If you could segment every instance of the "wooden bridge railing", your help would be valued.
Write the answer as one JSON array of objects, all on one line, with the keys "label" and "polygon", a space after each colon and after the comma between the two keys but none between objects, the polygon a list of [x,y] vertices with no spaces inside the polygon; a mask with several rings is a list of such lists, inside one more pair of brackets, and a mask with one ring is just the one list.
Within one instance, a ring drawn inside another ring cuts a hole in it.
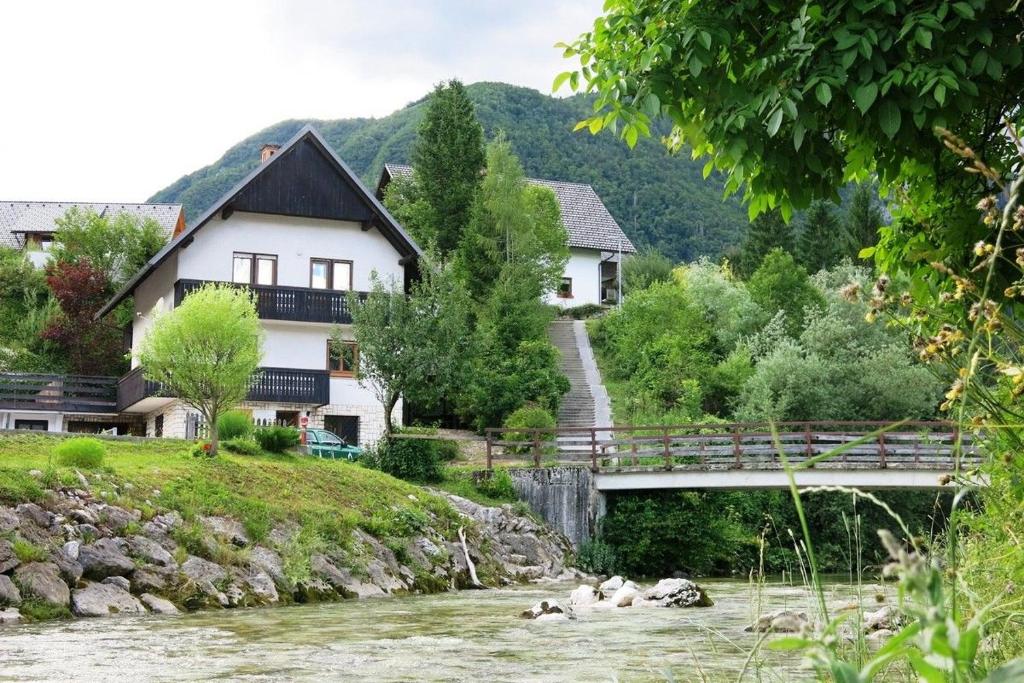
[{"label": "wooden bridge railing", "polygon": [[932,469],[952,466],[957,453],[966,464],[978,460],[971,434],[959,434],[953,423],[929,421],[882,422],[878,421],[830,421],[819,422],[745,423],[504,430],[497,428],[486,429],[487,465],[491,469],[495,461],[512,463],[525,461],[539,467],[543,463],[590,463],[592,470],[633,468],[684,469],[776,469],[782,467],[783,455],[790,464],[823,468],[899,468]]}]

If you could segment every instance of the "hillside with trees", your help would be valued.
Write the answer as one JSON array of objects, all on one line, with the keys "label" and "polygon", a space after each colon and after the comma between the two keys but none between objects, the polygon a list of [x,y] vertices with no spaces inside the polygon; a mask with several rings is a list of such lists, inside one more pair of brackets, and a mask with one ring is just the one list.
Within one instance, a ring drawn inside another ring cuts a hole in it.
[{"label": "hillside with trees", "polygon": [[[591,183],[624,230],[638,246],[651,245],[674,260],[691,260],[703,255],[715,258],[743,239],[747,216],[736,200],[722,201],[722,182],[714,175],[705,180],[702,175],[702,165],[691,160],[687,151],[672,156],[657,140],[657,133],[630,150],[610,136],[594,136],[572,130],[577,122],[591,111],[590,98],[582,95],[561,99],[548,96],[531,89],[496,83],[475,83],[466,88],[488,140],[503,130],[528,176]],[[413,149],[426,101],[425,97],[388,116],[376,119],[288,120],[259,131],[231,147],[219,160],[186,176],[153,195],[150,201],[183,203],[188,220],[193,220],[258,164],[260,144],[283,143],[307,123],[313,123],[344,160],[371,186],[376,184],[384,162],[412,163]]]}]

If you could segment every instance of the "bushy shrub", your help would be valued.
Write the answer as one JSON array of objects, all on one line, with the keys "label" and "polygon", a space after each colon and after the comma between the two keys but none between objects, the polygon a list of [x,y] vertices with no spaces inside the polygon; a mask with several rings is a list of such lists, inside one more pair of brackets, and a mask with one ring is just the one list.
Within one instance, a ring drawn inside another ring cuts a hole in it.
[{"label": "bushy shrub", "polygon": [[576,563],[578,568],[588,573],[609,575],[615,572],[615,553],[611,545],[599,540],[588,540],[581,544],[577,553]]},{"label": "bushy shrub", "polygon": [[493,470],[489,476],[485,476],[478,479],[475,485],[476,489],[482,494],[490,498],[500,500],[515,500],[517,495],[513,480],[507,469],[501,468]]},{"label": "bushy shrub", "polygon": [[254,426],[250,415],[242,411],[233,410],[226,412],[219,417],[217,421],[219,438],[225,442],[236,439],[250,436],[253,432]]},{"label": "bushy shrub", "polygon": [[234,438],[222,442],[222,446],[230,452],[243,455],[257,455],[261,454],[262,450],[259,443],[255,440],[251,438]]},{"label": "bushy shrub", "polygon": [[254,436],[256,441],[262,449],[275,453],[282,453],[291,448],[298,445],[300,440],[299,431],[293,427],[275,426],[270,426],[256,430]]},{"label": "bushy shrub", "polygon": [[[457,447],[454,442],[442,440],[383,437],[375,445],[364,452],[360,462],[368,466],[405,480],[435,483],[443,479],[443,464],[457,454]],[[402,432],[408,434],[432,434],[435,430],[407,428]]]},{"label": "bushy shrub", "polygon": [[[505,431],[502,438],[507,441],[531,441],[536,437],[540,441],[541,451],[543,453],[550,450],[548,442],[554,441],[554,433],[550,431],[535,434],[527,430],[536,429],[550,430],[555,428],[556,422],[552,414],[542,407],[534,405],[527,405],[516,410],[507,418],[504,424]],[[507,447],[509,453],[532,453],[533,447],[529,445]]]},{"label": "bushy shrub", "polygon": [[579,306],[562,309],[557,312],[559,316],[565,318],[571,318],[575,320],[582,320],[592,318],[601,314],[605,311],[604,307],[598,304],[584,304]]},{"label": "bushy shrub", "polygon": [[106,450],[105,445],[95,438],[82,437],[69,439],[55,447],[54,452],[60,465],[71,467],[96,468],[102,465]]}]

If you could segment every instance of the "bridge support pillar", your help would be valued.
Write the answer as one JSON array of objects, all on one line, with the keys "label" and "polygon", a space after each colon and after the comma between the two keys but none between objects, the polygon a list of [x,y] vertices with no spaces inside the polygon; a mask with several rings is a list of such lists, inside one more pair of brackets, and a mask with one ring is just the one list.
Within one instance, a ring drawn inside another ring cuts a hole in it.
[{"label": "bridge support pillar", "polygon": [[577,547],[594,537],[598,522],[605,512],[606,496],[595,488],[593,475],[588,467],[562,466],[542,468],[513,468],[509,470],[519,498],[526,502],[535,513],[551,526],[562,533]]}]

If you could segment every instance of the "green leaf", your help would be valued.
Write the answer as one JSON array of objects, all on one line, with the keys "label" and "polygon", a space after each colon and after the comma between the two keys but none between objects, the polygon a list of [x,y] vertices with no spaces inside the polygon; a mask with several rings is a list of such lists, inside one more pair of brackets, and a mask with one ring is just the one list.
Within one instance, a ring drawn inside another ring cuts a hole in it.
[{"label": "green leaf", "polygon": [[986,72],[992,80],[997,80],[1001,79],[1003,72],[1002,66],[1000,62],[993,58],[989,58],[987,63]]},{"label": "green leaf", "polygon": [[554,92],[558,91],[561,86],[568,80],[573,72],[567,71],[561,73],[556,76],[553,82],[552,89],[553,93]]},{"label": "green leaf", "polygon": [[692,55],[689,61],[689,67],[690,71],[694,78],[699,77],[701,72],[703,68],[703,64],[699,58],[695,55]]},{"label": "green leaf", "polygon": [[983,50],[978,50],[972,59],[970,67],[972,74],[979,74],[984,70],[987,59],[987,53]]},{"label": "green leaf", "polygon": [[872,82],[859,86],[854,93],[854,99],[856,104],[862,113],[866,113],[876,99],[878,92],[878,88],[877,84]]},{"label": "green leaf", "polygon": [[710,160],[704,165],[702,173],[705,180],[709,177],[713,170],[713,166],[714,164],[713,160]]},{"label": "green leaf", "polygon": [[934,90],[933,95],[935,99],[940,105],[944,105],[945,101],[946,89],[944,85],[940,83],[936,85]]},{"label": "green leaf", "polygon": [[639,133],[635,125],[630,125],[625,128],[623,132],[624,137],[627,144],[631,149],[634,148],[638,140]]},{"label": "green leaf", "polygon": [[712,43],[712,37],[710,33],[702,30],[698,35],[698,40],[705,50],[710,50]]},{"label": "green leaf", "polygon": [[575,92],[578,88],[579,74],[575,71],[571,73],[569,81],[570,87]]},{"label": "green leaf", "polygon": [[645,97],[643,108],[644,112],[653,118],[660,114],[661,108],[660,98],[655,93],[650,93]]},{"label": "green leaf", "polygon": [[915,39],[918,44],[927,49],[931,49],[932,41],[932,32],[923,27],[918,27],[915,32]]},{"label": "green leaf", "polygon": [[857,57],[857,49],[850,49],[843,53],[841,60],[840,59],[843,70],[848,70],[856,59]]},{"label": "green leaf", "polygon": [[767,131],[770,137],[774,137],[778,131],[781,125],[783,117],[783,112],[781,107],[777,107],[772,113],[767,123]]},{"label": "green leaf", "polygon": [[879,123],[884,133],[891,139],[896,135],[900,128],[901,122],[901,113],[899,108],[895,103],[890,100],[886,100],[879,108]]},{"label": "green leaf", "polygon": [[794,636],[781,637],[771,641],[767,644],[767,648],[772,650],[787,651],[792,650],[805,649],[814,643],[811,640]]},{"label": "green leaf", "polygon": [[871,246],[861,249],[858,253],[858,258],[863,259],[869,259],[873,257],[877,247]]},{"label": "green leaf", "polygon": [[927,112],[922,108],[914,112],[913,118],[915,125],[919,130],[923,128],[927,116]]},{"label": "green leaf", "polygon": [[782,101],[781,106],[787,116],[791,119],[795,120],[797,117],[797,110],[795,102],[787,98]]},{"label": "green leaf", "polygon": [[823,106],[827,106],[831,100],[832,96],[830,86],[826,83],[822,82],[816,87],[815,92],[816,98]]},{"label": "green leaf", "polygon": [[837,38],[836,50],[846,50],[851,47],[858,44],[860,36],[848,33],[846,33]]},{"label": "green leaf", "polygon": [[953,5],[954,11],[963,18],[971,19],[975,19],[975,13],[972,7],[966,2],[958,2]]},{"label": "green leaf", "polygon": [[806,132],[803,124],[798,121],[794,126],[793,139],[794,149],[798,152],[802,144]]}]

